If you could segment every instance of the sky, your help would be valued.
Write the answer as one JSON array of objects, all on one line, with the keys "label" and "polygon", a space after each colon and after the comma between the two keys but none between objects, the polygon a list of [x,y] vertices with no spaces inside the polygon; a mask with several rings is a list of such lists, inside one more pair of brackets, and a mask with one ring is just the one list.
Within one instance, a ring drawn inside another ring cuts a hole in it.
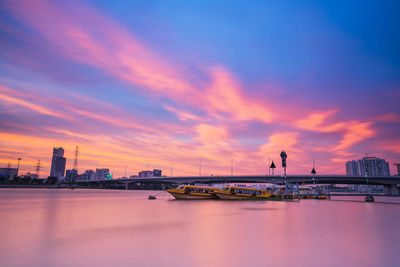
[{"label": "sky", "polygon": [[162,169],[165,175],[199,175],[200,163],[202,175],[229,175],[233,164],[233,174],[267,174],[270,160],[277,164],[276,174],[282,174],[279,154],[284,149],[287,153],[287,174],[309,174],[315,161],[316,174],[345,174],[345,162],[368,155],[387,159],[392,174],[396,173],[393,164],[400,161],[400,37],[398,16],[400,5],[398,1],[170,1],[62,1],[40,0],[30,1],[0,0],[0,167],[17,164],[17,158],[22,158],[20,172],[34,172],[37,161],[41,161],[41,177],[49,175],[53,147],[64,147],[68,170],[72,168],[75,146],[79,146],[78,170],[109,168],[115,177],[128,176],[147,169]]}]

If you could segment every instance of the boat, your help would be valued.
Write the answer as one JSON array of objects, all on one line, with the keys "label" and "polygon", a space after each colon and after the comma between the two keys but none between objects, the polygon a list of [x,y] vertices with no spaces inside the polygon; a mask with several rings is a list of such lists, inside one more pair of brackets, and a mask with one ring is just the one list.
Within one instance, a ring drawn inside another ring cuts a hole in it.
[{"label": "boat", "polygon": [[218,197],[213,193],[219,188],[205,186],[185,185],[180,185],[175,189],[168,189],[167,192],[171,194],[174,198],[179,199],[193,200],[198,199],[218,199]]},{"label": "boat", "polygon": [[[314,190],[316,189],[310,187],[300,186],[301,187],[289,189],[288,192],[288,198],[298,199],[300,194],[300,199],[328,199],[328,195],[322,194],[322,191],[318,190]],[[276,194],[280,196],[285,197],[285,187],[278,187],[277,190]]]},{"label": "boat", "polygon": [[306,187],[299,187],[299,189],[300,195],[302,199],[328,199],[328,196],[318,189],[316,191],[314,188]]},{"label": "boat", "polygon": [[228,186],[214,192],[214,194],[219,198],[225,200],[282,200],[282,198],[277,196],[277,195],[262,189],[251,188],[235,186]]}]

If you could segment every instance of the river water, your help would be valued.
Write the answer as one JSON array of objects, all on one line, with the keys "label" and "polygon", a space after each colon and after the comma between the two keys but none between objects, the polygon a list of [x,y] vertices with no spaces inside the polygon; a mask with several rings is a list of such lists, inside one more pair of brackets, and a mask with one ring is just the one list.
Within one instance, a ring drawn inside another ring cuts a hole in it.
[{"label": "river water", "polygon": [[327,266],[400,266],[400,199],[376,198],[377,203],[364,203],[361,197],[337,197],[331,200],[303,200],[296,202],[250,201],[220,201],[216,200],[184,201],[174,200],[167,195],[159,195],[156,200],[148,200],[146,196],[160,192],[142,191],[42,189],[0,189],[0,266],[192,266],[312,266],[316,265]]}]

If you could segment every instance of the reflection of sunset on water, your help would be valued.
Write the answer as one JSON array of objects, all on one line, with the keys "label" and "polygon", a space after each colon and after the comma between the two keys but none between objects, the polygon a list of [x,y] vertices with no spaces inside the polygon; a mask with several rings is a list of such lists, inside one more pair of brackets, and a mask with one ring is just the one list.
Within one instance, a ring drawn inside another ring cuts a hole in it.
[{"label": "reflection of sunset on water", "polygon": [[159,195],[157,200],[147,200],[148,191],[64,189],[1,189],[0,200],[1,230],[0,255],[3,262],[7,262],[9,266],[81,266],[85,265],[102,266],[116,265],[121,266],[235,266],[262,265],[287,266],[293,264],[297,266],[313,265],[344,266],[389,266],[398,260],[398,242],[400,235],[397,230],[400,202],[395,198],[376,197],[377,203],[365,203],[362,197],[347,197],[348,201],[341,197],[336,197],[331,200],[302,200],[298,202],[258,201],[225,201],[211,200],[189,201],[169,200],[167,195]]}]

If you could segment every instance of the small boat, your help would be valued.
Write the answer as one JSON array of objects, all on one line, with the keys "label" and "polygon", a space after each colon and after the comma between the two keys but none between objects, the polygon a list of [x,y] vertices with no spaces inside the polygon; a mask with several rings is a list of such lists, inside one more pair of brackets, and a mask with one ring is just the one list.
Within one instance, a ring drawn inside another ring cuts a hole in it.
[{"label": "small boat", "polygon": [[265,190],[261,189],[250,188],[233,186],[228,186],[214,192],[218,197],[219,198],[225,200],[281,200],[283,199],[274,194]]},{"label": "small boat", "polygon": [[[300,194],[300,199],[327,199],[328,197],[327,195],[323,194],[322,193],[322,192],[318,190],[314,190],[314,189],[310,187],[301,186],[296,189],[289,189],[288,196],[288,198],[298,199]],[[278,188],[276,194],[280,196],[285,197],[285,186],[284,188],[283,186]]]},{"label": "small boat", "polygon": [[368,202],[374,202],[374,197],[370,194],[366,196],[365,201]]},{"label": "small boat", "polygon": [[316,191],[315,189],[308,187],[299,187],[300,195],[302,199],[328,199],[328,196],[322,192],[323,191],[317,189]]},{"label": "small boat", "polygon": [[148,198],[150,200],[156,199],[156,196],[152,195],[149,195]]},{"label": "small boat", "polygon": [[180,185],[175,189],[168,189],[167,192],[177,199],[189,199],[193,200],[198,199],[218,199],[218,198],[214,193],[215,190],[218,190],[218,188],[205,186]]}]

